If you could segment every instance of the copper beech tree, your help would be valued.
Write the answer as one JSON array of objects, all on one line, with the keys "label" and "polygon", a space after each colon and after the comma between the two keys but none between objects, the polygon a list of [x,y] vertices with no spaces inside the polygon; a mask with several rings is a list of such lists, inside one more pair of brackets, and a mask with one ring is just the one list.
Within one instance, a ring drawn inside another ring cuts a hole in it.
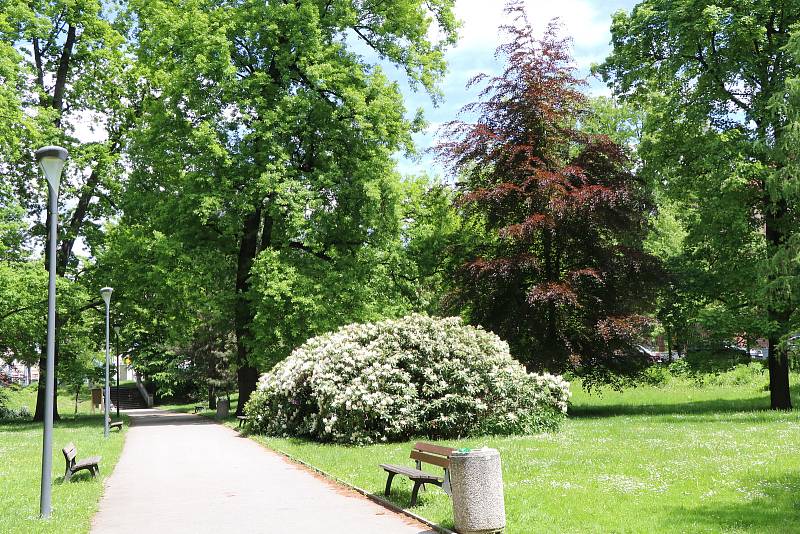
[{"label": "copper beech tree", "polygon": [[507,8],[515,23],[502,29],[511,37],[497,52],[508,60],[504,72],[497,76],[478,75],[469,84],[485,83],[478,101],[462,109],[462,116],[478,117],[474,122],[454,121],[444,126],[444,141],[437,146],[438,156],[452,167],[462,189],[461,208],[484,223],[488,236],[475,255],[459,271],[455,301],[465,307],[472,321],[496,332],[511,344],[513,353],[531,369],[576,370],[588,385],[616,381],[639,370],[647,361],[637,342],[648,321],[642,314],[647,309],[659,270],[655,259],[642,250],[651,206],[647,187],[631,173],[625,150],[606,136],[581,132],[580,123],[589,111],[589,99],[580,91],[586,82],[576,77],[568,40],[558,37],[558,24],[552,21],[541,39],[536,37],[520,2],[511,2]]}]

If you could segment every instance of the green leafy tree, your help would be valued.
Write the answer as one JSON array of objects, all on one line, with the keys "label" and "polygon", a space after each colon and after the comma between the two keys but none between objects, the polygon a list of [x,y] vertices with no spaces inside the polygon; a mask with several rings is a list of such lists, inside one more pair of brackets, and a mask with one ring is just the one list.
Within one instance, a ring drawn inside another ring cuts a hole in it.
[{"label": "green leafy tree", "polygon": [[502,74],[475,78],[487,82],[479,101],[466,109],[478,116],[474,123],[455,122],[449,125],[449,137],[438,149],[463,181],[465,209],[482,217],[490,236],[460,272],[458,292],[471,320],[493,330],[510,343],[513,354],[531,369],[580,372],[587,386],[604,382],[618,383],[619,377],[634,374],[646,364],[646,356],[637,347],[653,292],[658,262],[643,250],[650,190],[631,172],[625,149],[606,136],[580,131],[581,118],[591,113],[591,104],[581,91],[583,82],[575,77],[567,40],[559,37],[557,24],[551,24],[542,38],[537,37],[527,19],[522,2],[510,2],[506,10],[515,23],[505,28],[510,38],[498,51],[508,60]]},{"label": "green leafy tree", "polygon": [[47,290],[47,274],[38,262],[17,262],[13,263],[0,263],[0,353],[13,354],[15,359],[30,365],[37,362],[40,354],[40,349],[46,330]]},{"label": "green leafy tree", "polygon": [[120,206],[124,214],[121,224],[108,227],[104,246],[98,250],[98,258],[89,275],[95,285],[104,281],[116,288],[112,300],[112,312],[116,322],[122,325],[132,365],[160,389],[160,394],[171,395],[194,388],[194,379],[205,366],[192,363],[192,351],[197,348],[197,360],[205,358],[198,349],[218,342],[213,339],[226,339],[233,331],[232,312],[231,263],[200,236],[173,231],[169,236],[153,228],[160,227],[166,230],[186,228],[177,212],[168,212],[175,206],[168,202],[158,203],[156,199],[129,188],[121,200]]},{"label": "green leafy tree", "polygon": [[23,217],[25,212],[16,200],[8,183],[0,183],[0,262],[10,262],[23,259],[28,255],[23,246],[25,238],[26,225]]},{"label": "green leafy tree", "polygon": [[[117,188],[118,157],[122,149],[123,135],[130,123],[132,109],[128,104],[128,63],[122,26],[127,20],[116,16],[115,4],[92,0],[37,2],[0,0],[0,81],[0,108],[5,120],[0,121],[0,168],[30,220],[36,222],[26,236],[43,242],[44,266],[48,266],[50,213],[43,180],[33,161],[32,151],[45,144],[60,144],[69,150],[71,158],[65,170],[60,190],[60,227],[56,269],[59,277],[71,276],[74,281],[80,271],[79,260],[74,254],[75,245],[81,239],[91,249],[101,237],[98,221],[114,212],[111,200]],[[86,126],[90,121],[99,140],[86,143],[78,143],[77,128]],[[67,319],[59,315],[57,319],[56,370],[60,355],[61,328]],[[43,418],[44,387],[39,390],[35,419]],[[40,368],[45,369],[45,347],[43,343]]]},{"label": "green leafy tree", "polygon": [[436,179],[421,177],[405,177],[401,185],[403,192],[400,207],[400,228],[395,238],[382,253],[381,265],[388,280],[381,285],[388,289],[387,298],[394,302],[402,302],[406,313],[423,311],[433,315],[440,315],[452,312],[447,298],[454,288],[452,281],[456,271],[485,238],[479,221],[460,212],[456,207],[457,189]]},{"label": "green leafy tree", "polygon": [[[769,340],[769,364],[771,408],[791,409],[785,339],[790,333],[796,302],[785,282],[795,266],[787,254],[796,225],[798,191],[786,167],[792,153],[785,141],[788,123],[781,106],[789,89],[788,79],[798,76],[799,64],[787,48],[791,30],[800,15],[800,3],[792,1],[751,0],[737,3],[712,0],[678,3],[667,0],[646,0],[636,5],[630,13],[616,13],[612,27],[613,52],[598,69],[620,98],[642,104],[649,111],[639,152],[646,170],[662,182],[669,197],[687,209],[686,260],[692,262],[707,300],[723,311],[721,317],[729,324],[738,310],[745,310],[746,327],[752,332],[762,327]],[[763,318],[754,322],[754,311],[763,306]]]},{"label": "green leafy tree", "polygon": [[[355,52],[351,43],[359,41],[373,53],[404,69],[411,81],[432,92],[444,71],[443,47],[455,40],[452,0],[406,0],[390,3],[334,2],[302,0],[293,3],[188,1],[177,4],[154,1],[132,3],[139,66],[146,71],[141,124],[132,141],[130,191],[136,193],[146,211],[158,204],[169,206],[154,224],[157,230],[183,244],[204,241],[202,249],[217,254],[216,264],[231,267],[228,277],[237,348],[239,413],[257,384],[260,352],[254,328],[255,319],[275,330],[285,319],[279,306],[259,307],[259,294],[281,294],[281,284],[295,284],[293,291],[300,291],[310,272],[326,272],[325,283],[364,267],[359,263],[364,247],[379,246],[393,234],[395,186],[391,155],[399,149],[410,149],[412,122],[405,118],[400,91],[371,60]],[[444,40],[435,44],[426,37],[433,24],[443,30]],[[355,286],[339,286],[339,300]]]}]

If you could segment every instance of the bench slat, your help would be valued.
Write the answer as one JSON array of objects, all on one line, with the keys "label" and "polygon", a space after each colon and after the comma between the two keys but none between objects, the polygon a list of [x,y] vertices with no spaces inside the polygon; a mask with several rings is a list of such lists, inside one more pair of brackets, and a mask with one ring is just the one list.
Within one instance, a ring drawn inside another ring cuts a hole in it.
[{"label": "bench slat", "polygon": [[410,456],[411,459],[418,460],[430,464],[439,466],[446,469],[449,467],[449,458],[438,456],[424,452],[421,452],[416,450],[412,450]]},{"label": "bench slat", "polygon": [[443,481],[443,477],[434,475],[420,470],[403,466],[388,464],[382,464],[379,466],[388,472],[404,475],[413,480],[428,480],[434,482]]},{"label": "bench slat", "polygon": [[71,470],[75,471],[91,466],[98,465],[101,459],[100,455],[99,456],[91,457],[83,460],[71,466]]},{"label": "bench slat", "polygon": [[421,442],[417,442],[413,448],[422,452],[426,452],[431,453],[438,455],[449,457],[452,452],[457,449],[450,447],[441,446],[429,443]]},{"label": "bench slat", "polygon": [[72,443],[68,443],[62,450],[67,462],[72,462],[77,454],[75,445]]}]

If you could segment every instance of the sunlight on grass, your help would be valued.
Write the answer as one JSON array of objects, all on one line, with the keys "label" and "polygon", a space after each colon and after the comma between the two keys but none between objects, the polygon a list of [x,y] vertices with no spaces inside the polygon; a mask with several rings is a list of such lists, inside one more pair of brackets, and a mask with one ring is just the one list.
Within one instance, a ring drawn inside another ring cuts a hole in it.
[{"label": "sunlight on grass", "polygon": [[[52,490],[53,513],[48,521],[38,520],[41,471],[42,423],[0,421],[0,529],[1,533],[87,533],[103,491],[103,480],[111,473],[119,458],[123,446],[127,423],[121,432],[112,431],[107,441],[103,436],[102,414],[88,415],[89,403],[86,399],[81,403],[78,416],[73,418],[74,400],[60,394],[59,403],[63,419],[54,423]],[[77,447],[79,460],[88,456],[101,455],[100,476],[94,479],[84,470],[74,477],[70,483],[63,483],[65,460],[60,448],[72,441]],[[35,389],[27,388],[11,394],[9,401],[14,407],[25,406],[33,412],[35,401]]]},{"label": "sunlight on grass", "polygon": [[[800,414],[768,411],[768,395],[757,385],[696,388],[689,384],[674,384],[667,387],[642,387],[621,392],[603,391],[600,396],[575,389],[572,414],[560,433],[520,437],[488,437],[441,442],[454,446],[478,447],[486,445],[500,449],[503,465],[508,533],[540,532],[786,532],[786,526],[800,522],[800,458],[794,453],[800,438]],[[287,453],[366,490],[381,494],[386,476],[377,464],[385,462],[413,465],[407,457],[413,442],[359,447],[325,445],[294,439],[278,439],[253,436],[257,441]],[[445,526],[453,526],[450,499],[435,487],[420,495],[420,504],[412,511]],[[411,484],[397,476],[391,501],[408,508]]]}]

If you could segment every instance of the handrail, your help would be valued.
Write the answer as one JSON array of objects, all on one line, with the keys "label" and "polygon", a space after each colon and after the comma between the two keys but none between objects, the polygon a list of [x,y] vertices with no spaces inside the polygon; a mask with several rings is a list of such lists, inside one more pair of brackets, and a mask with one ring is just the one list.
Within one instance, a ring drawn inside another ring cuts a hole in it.
[{"label": "handrail", "polygon": [[140,393],[144,399],[146,403],[148,408],[152,408],[154,404],[153,394],[148,393],[141,380],[141,378],[137,371],[135,372],[136,382],[137,387]]}]

